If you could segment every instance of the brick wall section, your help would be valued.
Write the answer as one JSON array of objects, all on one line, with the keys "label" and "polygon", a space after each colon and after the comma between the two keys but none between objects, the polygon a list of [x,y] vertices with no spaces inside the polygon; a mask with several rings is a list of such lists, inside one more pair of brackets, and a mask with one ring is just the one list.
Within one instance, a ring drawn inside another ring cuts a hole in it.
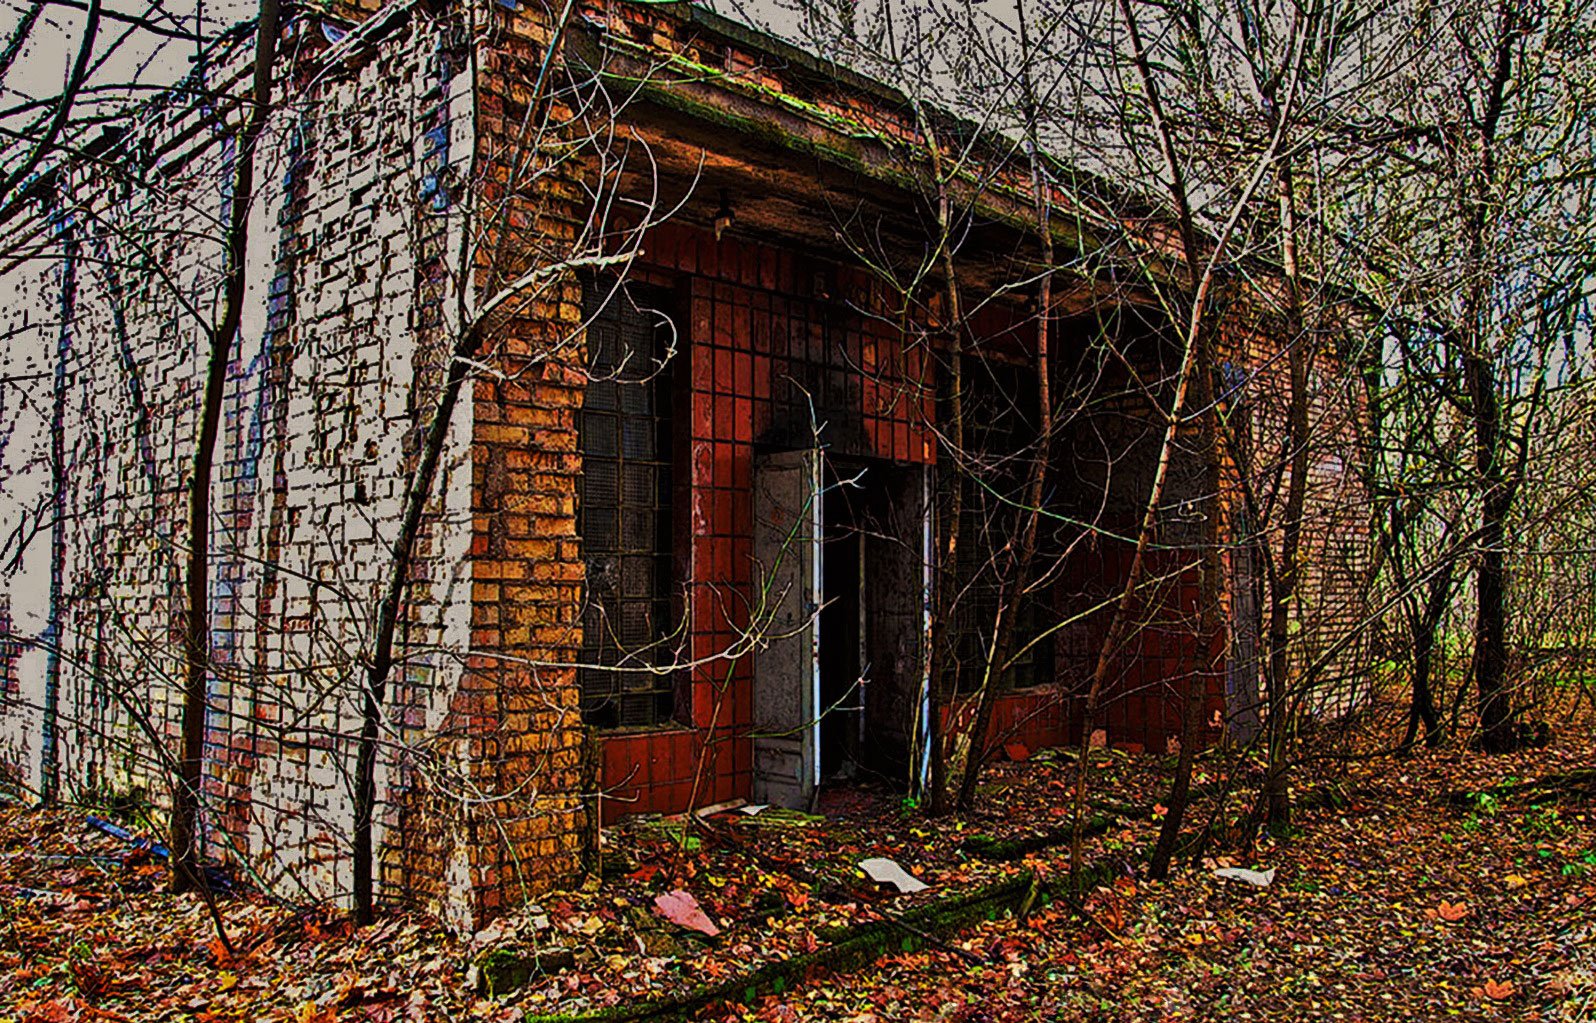
[{"label": "brick wall section", "polygon": [[[1370,499],[1357,462],[1366,409],[1361,376],[1343,357],[1349,334],[1346,324],[1327,322],[1301,339],[1310,348],[1308,465],[1309,473],[1301,540],[1304,569],[1292,608],[1292,676],[1300,681],[1311,664],[1316,693],[1307,705],[1316,712],[1334,712],[1359,699],[1366,654],[1367,617],[1373,608],[1370,596]],[[1286,445],[1289,366],[1277,332],[1236,330],[1230,348],[1246,375],[1237,377],[1236,405],[1243,411],[1250,456],[1249,471],[1259,504],[1271,512],[1252,528],[1277,556],[1281,546],[1283,504],[1291,479],[1291,452]],[[1261,611],[1267,629],[1267,589]],[[1239,508],[1239,487],[1230,502]],[[1266,304],[1269,296],[1259,295],[1253,301]]]},{"label": "brick wall section", "polygon": [[[207,853],[246,866],[252,877],[290,897],[336,898],[349,888],[350,773],[358,724],[361,660],[417,440],[443,377],[452,296],[450,195],[439,172],[471,149],[470,80],[449,28],[416,19],[324,74],[315,56],[328,45],[313,19],[290,26],[280,81],[287,102],[270,123],[260,160],[243,331],[230,368],[214,486],[212,609],[217,666],[210,684],[204,792]],[[64,243],[13,268],[3,317],[27,342],[8,350],[6,370],[62,374],[63,409],[37,404],[19,417],[5,456],[8,527],[39,513],[18,495],[49,492],[53,462],[67,465],[62,501],[74,511],[60,544],[35,538],[5,581],[22,699],[0,709],[3,755],[36,787],[42,764],[40,699],[53,672],[60,678],[59,758],[63,792],[143,790],[158,806],[168,799],[162,756],[176,744],[185,483],[202,369],[203,330],[177,299],[212,308],[218,241],[198,242],[223,211],[229,143],[203,112],[172,101],[151,104],[125,158],[160,179],[164,189],[123,191],[99,173],[65,177],[52,206],[36,210],[42,236]],[[386,893],[443,904],[465,889],[475,837],[438,793],[455,791],[459,661],[470,640],[471,406],[459,411],[416,555],[378,777],[380,866]],[[210,81],[221,84],[248,59],[248,42],[217,57]],[[51,429],[69,441],[62,458],[51,458]],[[64,581],[53,607],[47,597],[52,573]],[[53,328],[70,296],[66,333]]]},{"label": "brick wall section", "polygon": [[[566,270],[529,289],[513,303],[513,314],[488,337],[480,359],[497,371],[474,382],[471,443],[473,481],[471,651],[455,710],[469,744],[472,784],[493,801],[471,819],[473,887],[482,913],[491,913],[531,892],[570,878],[580,869],[586,841],[583,794],[585,745],[574,664],[581,642],[579,614],[584,569],[576,533],[577,425],[585,367],[580,279]],[[541,20],[499,12],[508,28],[481,53],[479,157],[485,184],[481,197],[485,244],[477,266],[477,291],[491,295],[531,269],[551,270],[594,253],[583,165],[556,157],[580,140],[581,127],[559,96],[532,92],[548,28]]]},{"label": "brick wall section", "polygon": [[[347,889],[351,804],[347,780],[358,730],[362,660],[419,437],[442,383],[449,332],[440,312],[452,300],[439,266],[448,248],[448,197],[436,186],[437,159],[452,135],[469,134],[469,87],[460,50],[447,35],[418,20],[339,72],[322,76],[314,59],[291,71],[278,161],[256,234],[256,250],[273,256],[270,267],[252,267],[248,307],[265,312],[264,332],[246,335],[235,362],[229,421],[217,481],[218,522],[240,542],[217,546],[216,640],[219,668],[207,747],[208,797],[236,850],[248,850],[264,878],[280,886],[307,883],[316,894]],[[416,550],[378,773],[379,878],[391,893],[437,900],[457,859],[448,827],[418,828],[413,809],[439,781],[438,737],[448,735],[447,707],[460,672],[446,652],[464,645],[466,622],[458,598],[470,585],[462,527],[468,519],[469,479],[462,440],[445,449],[438,486]]]}]

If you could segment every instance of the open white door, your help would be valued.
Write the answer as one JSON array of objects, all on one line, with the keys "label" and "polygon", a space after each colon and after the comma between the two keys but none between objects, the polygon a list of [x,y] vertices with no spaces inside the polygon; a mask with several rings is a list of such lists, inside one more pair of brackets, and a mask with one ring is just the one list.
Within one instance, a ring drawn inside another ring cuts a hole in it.
[{"label": "open white door", "polygon": [[753,657],[753,801],[800,809],[808,807],[819,777],[819,704],[818,613],[821,591],[821,540],[823,533],[819,451],[813,449],[775,453],[756,458],[754,473],[755,626],[763,631]]}]

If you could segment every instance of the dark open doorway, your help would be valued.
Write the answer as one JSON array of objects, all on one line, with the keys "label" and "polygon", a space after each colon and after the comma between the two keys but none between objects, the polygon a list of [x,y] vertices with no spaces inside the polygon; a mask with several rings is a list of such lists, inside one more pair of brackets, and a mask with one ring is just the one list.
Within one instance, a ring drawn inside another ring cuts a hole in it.
[{"label": "dark open doorway", "polygon": [[923,670],[920,658],[926,578],[924,559],[924,476],[922,468],[875,461],[841,459],[828,463],[823,514],[822,591],[818,650],[820,686],[820,778],[825,782],[843,782],[873,777],[906,783]]},{"label": "dark open doorway", "polygon": [[756,462],[754,516],[758,592],[765,605],[764,642],[754,651],[754,800],[796,807],[811,805],[818,784],[874,776],[902,784],[910,778],[910,752],[924,733],[927,704],[921,646],[926,630],[928,524],[926,475],[923,467],[874,461],[831,461],[815,448],[767,453]]},{"label": "dark open doorway", "polygon": [[818,651],[820,675],[820,750],[822,782],[845,780],[858,775],[864,702],[861,681],[865,665],[861,643],[864,632],[861,570],[863,543],[862,530],[867,527],[863,504],[867,493],[865,481],[872,478],[868,469],[828,465],[823,514],[822,587]]}]

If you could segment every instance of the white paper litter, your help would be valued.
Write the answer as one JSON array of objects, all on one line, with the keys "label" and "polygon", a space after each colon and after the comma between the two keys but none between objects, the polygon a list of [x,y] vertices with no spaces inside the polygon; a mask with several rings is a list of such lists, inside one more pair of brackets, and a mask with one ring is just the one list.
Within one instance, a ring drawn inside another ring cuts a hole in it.
[{"label": "white paper litter", "polygon": [[1219,878],[1237,880],[1259,887],[1268,887],[1272,882],[1276,872],[1274,867],[1262,872],[1243,868],[1226,867],[1214,870],[1214,876]]},{"label": "white paper litter", "polygon": [[717,803],[697,809],[694,813],[700,818],[706,818],[715,814],[738,809],[742,807],[746,801],[740,797],[730,800]]},{"label": "white paper litter", "polygon": [[871,858],[860,862],[859,866],[873,882],[885,884],[892,884],[902,893],[912,893],[926,890],[929,886],[908,873],[894,861],[886,858]]},{"label": "white paper litter", "polygon": [[751,816],[757,815],[762,811],[769,808],[769,804],[748,804],[739,808],[739,812]]}]

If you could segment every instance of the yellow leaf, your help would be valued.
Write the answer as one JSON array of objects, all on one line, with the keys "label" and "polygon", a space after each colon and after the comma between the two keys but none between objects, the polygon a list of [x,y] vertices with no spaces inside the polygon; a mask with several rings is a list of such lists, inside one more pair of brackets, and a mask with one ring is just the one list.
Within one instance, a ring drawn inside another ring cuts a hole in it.
[{"label": "yellow leaf", "polygon": [[1518,874],[1510,874],[1505,878],[1508,888],[1513,889],[1525,886],[1529,883],[1527,878]]},{"label": "yellow leaf", "polygon": [[232,990],[238,983],[239,979],[236,974],[228,971],[223,971],[218,974],[217,981],[218,990],[224,992]]},{"label": "yellow leaf", "polygon": [[335,1006],[318,1007],[314,1002],[307,1001],[301,1004],[298,1009],[296,1015],[297,1023],[336,1023],[337,1014]]}]

